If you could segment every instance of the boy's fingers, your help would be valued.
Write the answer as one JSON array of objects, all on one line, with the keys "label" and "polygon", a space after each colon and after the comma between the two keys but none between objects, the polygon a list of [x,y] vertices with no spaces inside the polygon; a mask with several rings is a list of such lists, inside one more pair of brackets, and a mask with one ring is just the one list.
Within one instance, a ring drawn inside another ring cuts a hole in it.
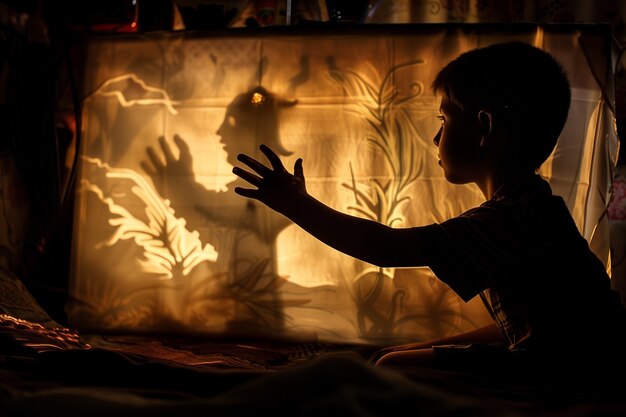
[{"label": "boy's fingers", "polygon": [[285,170],[284,166],[282,162],[276,153],[271,150],[268,146],[264,145],[260,145],[260,149],[267,158],[274,169],[276,171],[283,171]]},{"label": "boy's fingers", "polygon": [[304,179],[303,168],[303,163],[302,158],[298,158],[295,163],[294,166],[294,176],[300,179]]},{"label": "boy's fingers", "polygon": [[258,190],[242,188],[243,187],[235,187],[234,192],[239,195],[250,198],[257,199],[258,199]]},{"label": "boy's fingers", "polygon": [[234,167],[232,170],[233,173],[238,176],[244,180],[257,187],[259,186],[262,180],[262,178],[258,177],[259,176],[253,174],[238,167]]},{"label": "boy's fingers", "polygon": [[238,160],[248,166],[258,174],[264,177],[271,173],[270,169],[261,163],[245,154],[239,154],[237,157]]}]

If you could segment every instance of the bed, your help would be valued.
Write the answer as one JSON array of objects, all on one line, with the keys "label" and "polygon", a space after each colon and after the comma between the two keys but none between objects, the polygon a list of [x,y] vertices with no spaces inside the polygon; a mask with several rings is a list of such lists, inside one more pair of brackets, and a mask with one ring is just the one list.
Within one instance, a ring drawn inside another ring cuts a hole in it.
[{"label": "bed", "polygon": [[[17,319],[5,313],[0,316],[0,333],[2,344],[0,390],[2,416],[195,416],[199,415],[240,416],[263,414],[291,416],[329,415],[354,416],[386,416],[413,413],[422,416],[544,416],[556,417],[617,416],[626,414],[625,382],[618,380],[578,380],[574,378],[523,378],[506,374],[492,375],[416,368],[412,369],[376,368],[367,361],[376,349],[371,346],[353,346],[322,343],[304,343],[250,340],[216,340],[129,335],[84,335],[64,327],[58,327],[33,304],[28,303],[29,317],[40,322]],[[26,292],[19,302],[13,301],[12,310],[25,312],[23,301],[33,299]],[[10,310],[5,302],[4,311]]]}]

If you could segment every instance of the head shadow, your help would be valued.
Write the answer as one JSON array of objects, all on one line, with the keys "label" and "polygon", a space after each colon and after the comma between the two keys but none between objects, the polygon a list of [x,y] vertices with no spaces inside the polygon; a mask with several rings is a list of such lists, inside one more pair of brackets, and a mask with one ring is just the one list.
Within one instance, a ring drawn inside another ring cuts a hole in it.
[{"label": "head shadow", "polygon": [[255,157],[260,155],[259,150],[259,145],[264,144],[272,148],[281,156],[288,156],[292,154],[282,143],[280,137],[280,113],[282,109],[294,107],[298,101],[284,99],[260,86],[256,86],[248,91],[238,95],[232,100],[226,109],[224,118],[216,133],[221,138],[220,143],[224,145],[224,150],[227,154],[227,162],[234,166],[237,162],[237,154],[244,153]]}]

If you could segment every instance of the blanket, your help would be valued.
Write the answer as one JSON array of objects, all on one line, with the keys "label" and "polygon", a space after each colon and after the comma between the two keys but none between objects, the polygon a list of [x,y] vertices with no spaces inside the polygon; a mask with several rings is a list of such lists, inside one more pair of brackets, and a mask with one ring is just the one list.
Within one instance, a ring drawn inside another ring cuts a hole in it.
[{"label": "blanket", "polygon": [[273,340],[213,340],[209,338],[183,338],[149,335],[84,334],[61,325],[46,314],[15,277],[0,273],[1,300],[0,305],[0,415],[9,417],[158,416],[245,416],[263,414],[277,416],[394,416],[406,413],[428,417],[458,416],[585,417],[626,415],[626,383],[602,378],[602,369],[592,378],[577,378],[574,374],[551,379],[542,374],[524,378],[504,372],[494,375],[418,368],[408,369],[375,367],[369,359],[376,354],[377,346],[345,345],[312,342],[302,343]]},{"label": "blanket", "polygon": [[[51,348],[69,330],[19,336],[15,326],[12,331],[13,353],[1,356],[0,387],[2,415],[31,417],[72,416],[244,416],[262,414],[277,416],[391,416],[403,413],[432,417],[456,415],[460,416],[581,417],[626,415],[624,385],[599,380],[573,384],[565,380],[555,381],[517,379],[429,369],[399,369],[375,367],[367,359],[372,352],[368,348],[308,343],[304,345],[274,342],[195,341],[128,336],[111,336],[93,335],[78,342],[73,334],[63,347]],[[24,333],[37,331],[20,322]],[[42,343],[46,337],[52,338],[50,344]]]}]

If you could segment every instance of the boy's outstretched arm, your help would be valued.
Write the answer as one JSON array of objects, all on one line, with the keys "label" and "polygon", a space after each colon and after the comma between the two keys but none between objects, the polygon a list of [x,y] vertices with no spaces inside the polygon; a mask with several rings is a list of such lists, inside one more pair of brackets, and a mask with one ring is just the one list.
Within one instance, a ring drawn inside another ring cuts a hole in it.
[{"label": "boy's outstretched arm", "polygon": [[383,224],[343,213],[325,205],[307,193],[301,158],[294,164],[294,175],[288,172],[277,155],[265,145],[261,145],[260,149],[270,162],[271,168],[244,154],[238,155],[238,160],[250,168],[251,172],[236,166],[232,172],[256,188],[246,188],[238,187],[233,191],[242,196],[258,200],[274,210],[286,216],[316,238],[339,251],[374,265],[386,267],[427,266],[429,257],[429,249],[433,249],[429,242],[430,228],[420,227],[399,229],[389,227]]}]

